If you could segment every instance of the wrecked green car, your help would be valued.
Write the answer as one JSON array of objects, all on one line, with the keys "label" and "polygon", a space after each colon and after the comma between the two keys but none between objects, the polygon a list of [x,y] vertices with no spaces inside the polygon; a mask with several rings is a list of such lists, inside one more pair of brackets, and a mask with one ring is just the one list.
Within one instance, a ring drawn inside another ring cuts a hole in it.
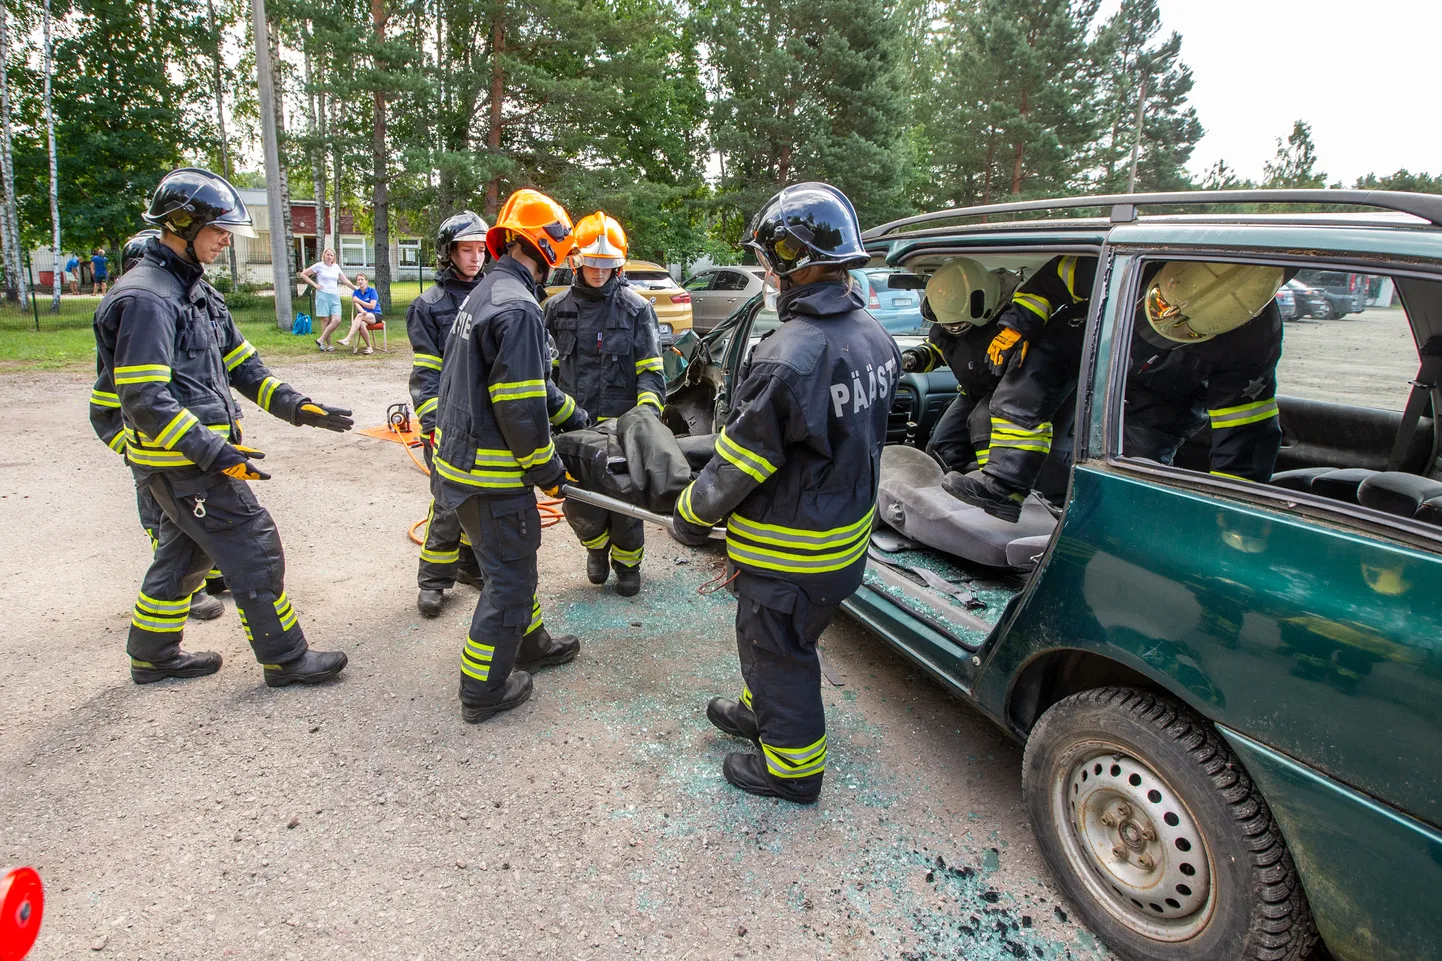
[{"label": "wrecked green car", "polygon": [[[1054,446],[1018,524],[1006,524],[940,491],[941,470],[921,449],[957,390],[950,371],[905,375],[896,392],[866,583],[844,606],[851,615],[1025,744],[1025,806],[1042,851],[1057,879],[1092,929],[1124,959],[1303,959],[1320,938],[1338,961],[1442,959],[1436,894],[1442,887],[1442,441],[1435,413],[1442,395],[1442,197],[1354,191],[1251,191],[1083,198],[938,212],[877,227],[865,235],[873,267],[900,268],[892,283],[913,288],[950,259],[965,255],[1015,285],[1058,254],[1098,258],[1075,400],[1056,418]],[[1166,463],[1126,455],[1122,442],[1132,331],[1144,270],[1177,259],[1353,274],[1367,308],[1346,323],[1288,322],[1276,376],[1282,448],[1268,484],[1208,473],[1209,427],[1203,427]],[[678,433],[708,433],[725,423],[736,372],[774,315],[757,296],[704,338],[684,337],[671,358],[667,420]],[[1241,203],[1284,212],[1304,203],[1328,213],[1227,213]],[[920,342],[921,329],[896,335],[902,349]]]}]

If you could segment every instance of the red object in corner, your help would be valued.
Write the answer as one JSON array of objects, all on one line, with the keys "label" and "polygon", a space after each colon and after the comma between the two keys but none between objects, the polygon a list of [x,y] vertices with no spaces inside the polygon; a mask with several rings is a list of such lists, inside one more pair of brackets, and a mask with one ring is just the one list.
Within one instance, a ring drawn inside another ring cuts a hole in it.
[{"label": "red object in corner", "polygon": [[28,866],[11,870],[0,881],[0,961],[21,961],[29,952],[39,933],[44,907],[43,887],[38,873]]}]

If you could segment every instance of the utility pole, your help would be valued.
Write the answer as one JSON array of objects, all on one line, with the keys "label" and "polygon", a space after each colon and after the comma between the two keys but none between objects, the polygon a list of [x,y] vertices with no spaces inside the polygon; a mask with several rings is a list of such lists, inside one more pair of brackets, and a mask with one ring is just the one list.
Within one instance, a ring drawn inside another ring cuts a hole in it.
[{"label": "utility pole", "polygon": [[272,258],[272,272],[275,279],[275,312],[278,329],[289,331],[292,323],[292,291],[290,287],[288,264],[290,255],[282,228],[284,195],[281,187],[278,137],[275,116],[269,36],[264,0],[251,0],[253,26],[268,202],[268,225]]},{"label": "utility pole", "polygon": [[1138,167],[1139,154],[1143,133],[1144,114],[1147,80],[1144,69],[1140,78],[1137,109],[1135,137],[1131,153],[1129,178],[1127,193],[1135,193]]},{"label": "utility pole", "polygon": [[[232,173],[229,159],[223,100],[223,94],[220,47],[222,40],[221,30],[216,21],[214,0],[207,0],[210,27],[215,33],[215,45],[213,61],[213,81],[223,173],[228,182],[232,179]],[[233,242],[228,248],[231,283],[231,289],[235,290],[239,284],[236,248]]]}]

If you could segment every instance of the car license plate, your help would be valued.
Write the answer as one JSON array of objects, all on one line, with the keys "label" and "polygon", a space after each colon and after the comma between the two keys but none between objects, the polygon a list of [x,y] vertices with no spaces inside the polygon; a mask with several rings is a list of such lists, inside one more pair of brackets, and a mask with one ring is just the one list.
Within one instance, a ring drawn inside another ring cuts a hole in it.
[{"label": "car license plate", "polygon": [[892,305],[894,308],[913,307],[916,303],[915,299],[910,297],[899,297],[892,300]]}]

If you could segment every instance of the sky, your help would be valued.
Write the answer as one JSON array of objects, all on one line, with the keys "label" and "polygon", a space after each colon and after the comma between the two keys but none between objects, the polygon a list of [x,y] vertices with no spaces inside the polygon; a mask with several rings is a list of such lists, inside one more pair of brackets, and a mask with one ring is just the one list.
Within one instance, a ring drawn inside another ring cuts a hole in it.
[{"label": "sky", "polygon": [[1195,84],[1191,99],[1207,132],[1194,153],[1190,168],[1199,175],[1221,158],[1243,178],[1260,179],[1264,163],[1275,154],[1277,137],[1286,137],[1297,118],[1311,124],[1320,170],[1349,187],[1360,174],[1389,174],[1400,168],[1442,175],[1442,131],[1438,105],[1442,3],[1437,0],[1160,0],[1163,29],[1182,33],[1182,59],[1192,68]]}]

